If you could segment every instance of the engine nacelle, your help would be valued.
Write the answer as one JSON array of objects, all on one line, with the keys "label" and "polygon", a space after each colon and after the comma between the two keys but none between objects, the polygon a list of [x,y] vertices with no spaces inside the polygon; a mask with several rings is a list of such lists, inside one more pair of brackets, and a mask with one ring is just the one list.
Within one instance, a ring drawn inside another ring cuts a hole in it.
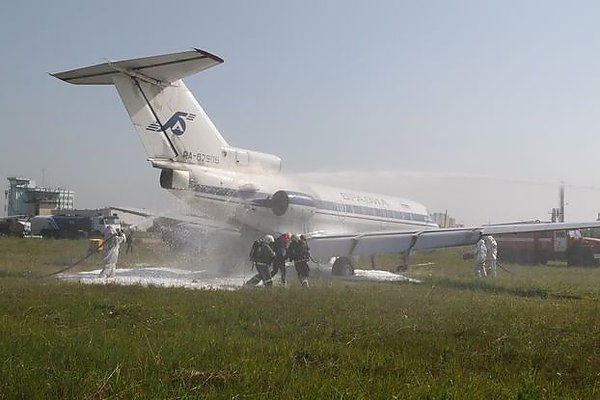
[{"label": "engine nacelle", "polygon": [[274,155],[238,148],[227,147],[222,149],[221,154],[225,164],[241,172],[269,174],[278,174],[281,170],[281,159]]},{"label": "engine nacelle", "polygon": [[190,183],[190,172],[186,171],[169,169],[162,169],[160,176],[160,186],[165,189],[172,190],[185,190],[189,189]]},{"label": "engine nacelle", "polygon": [[270,199],[270,207],[272,211],[276,216],[291,215],[305,219],[311,218],[315,211],[315,203],[312,197],[303,193],[280,190],[272,195]]}]

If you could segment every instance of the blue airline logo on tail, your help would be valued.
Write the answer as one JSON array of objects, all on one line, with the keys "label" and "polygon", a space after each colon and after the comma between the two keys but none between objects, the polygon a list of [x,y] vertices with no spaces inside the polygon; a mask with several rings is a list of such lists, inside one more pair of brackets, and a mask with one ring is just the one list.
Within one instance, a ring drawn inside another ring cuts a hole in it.
[{"label": "blue airline logo on tail", "polygon": [[152,123],[147,126],[146,130],[156,132],[167,131],[169,128],[173,134],[179,136],[183,135],[186,129],[186,121],[193,121],[197,114],[187,113],[179,111],[174,113],[170,119],[162,126],[158,123]]}]

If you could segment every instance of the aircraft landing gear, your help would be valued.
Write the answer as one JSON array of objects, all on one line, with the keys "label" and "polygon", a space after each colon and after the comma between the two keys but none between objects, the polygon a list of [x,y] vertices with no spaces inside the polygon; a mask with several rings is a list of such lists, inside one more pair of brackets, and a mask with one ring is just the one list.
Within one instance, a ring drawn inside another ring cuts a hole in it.
[{"label": "aircraft landing gear", "polygon": [[408,269],[410,252],[411,251],[401,252],[401,258],[400,263],[396,268],[396,272],[398,273],[402,273],[407,271]]},{"label": "aircraft landing gear", "polygon": [[332,275],[337,276],[349,276],[354,275],[354,268],[351,261],[348,257],[338,257],[335,261],[332,267]]}]

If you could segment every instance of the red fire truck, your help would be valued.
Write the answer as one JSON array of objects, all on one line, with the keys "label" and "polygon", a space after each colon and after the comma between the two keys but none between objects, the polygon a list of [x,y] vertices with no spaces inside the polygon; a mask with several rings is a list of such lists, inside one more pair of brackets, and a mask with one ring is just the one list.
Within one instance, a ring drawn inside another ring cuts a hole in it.
[{"label": "red fire truck", "polygon": [[570,265],[577,265],[596,266],[600,265],[600,239],[583,236],[579,230],[543,232],[496,235],[495,237],[498,243],[498,259],[501,261],[531,264],[544,263],[550,260],[566,261]]}]

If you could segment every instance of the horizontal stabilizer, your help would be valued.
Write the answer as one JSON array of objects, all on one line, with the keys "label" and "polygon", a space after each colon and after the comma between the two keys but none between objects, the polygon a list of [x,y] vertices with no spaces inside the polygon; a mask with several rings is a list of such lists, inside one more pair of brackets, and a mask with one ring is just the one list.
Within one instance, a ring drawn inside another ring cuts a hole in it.
[{"label": "horizontal stabilizer", "polygon": [[221,148],[228,145],[200,105],[184,83],[183,78],[224,62],[221,58],[205,51],[194,48],[194,50],[105,63],[52,74],[56,78],[75,84],[114,85],[128,113],[149,158],[154,159],[166,159],[181,162],[208,165],[214,167],[219,165]]},{"label": "horizontal stabilizer", "polygon": [[74,84],[93,84],[102,85],[113,84],[113,79],[116,75],[125,74],[154,84],[169,84],[190,75],[200,72],[223,62],[223,60],[217,56],[199,49],[189,51],[113,62],[110,61],[92,66],[51,74],[53,76],[66,82]]}]

